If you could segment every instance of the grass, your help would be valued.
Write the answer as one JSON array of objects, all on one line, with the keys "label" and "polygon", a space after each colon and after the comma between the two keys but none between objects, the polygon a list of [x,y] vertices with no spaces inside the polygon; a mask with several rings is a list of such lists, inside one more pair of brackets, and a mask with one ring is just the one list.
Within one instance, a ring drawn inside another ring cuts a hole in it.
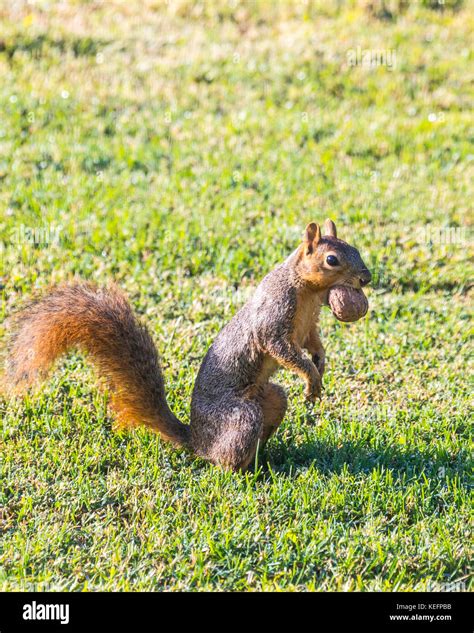
[{"label": "grass", "polygon": [[[344,326],[325,311],[322,323],[328,361],[324,398],[314,411],[306,407],[299,379],[283,371],[278,380],[288,388],[291,403],[284,423],[250,474],[228,474],[174,450],[145,430],[117,433],[89,365],[79,354],[67,357],[38,395],[3,401],[0,509],[0,586],[5,589],[134,590],[433,590],[453,581],[471,587],[472,538],[469,489],[472,403],[469,388],[472,265],[469,261],[473,171],[471,92],[468,77],[472,62],[473,3],[433,11],[420,2],[382,15],[360,3],[193,3],[174,0],[170,3],[41,3],[0,8],[0,226],[2,241],[2,319],[33,293],[76,274],[102,283],[117,279],[155,335],[163,361],[170,405],[179,417],[187,420],[193,380],[206,349],[266,272],[294,250],[306,222],[333,217],[342,237],[358,247],[375,274],[368,319]],[[395,68],[349,66],[348,50],[395,50]],[[449,245],[426,239],[426,230],[460,227],[465,237]],[[59,230],[59,241],[44,236],[37,245],[27,241],[28,228]]]}]

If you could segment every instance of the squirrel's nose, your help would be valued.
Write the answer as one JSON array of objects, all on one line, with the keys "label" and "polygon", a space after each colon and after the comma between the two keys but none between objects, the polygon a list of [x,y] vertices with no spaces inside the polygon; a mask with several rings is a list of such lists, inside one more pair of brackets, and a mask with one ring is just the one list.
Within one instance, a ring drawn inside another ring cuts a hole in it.
[{"label": "squirrel's nose", "polygon": [[360,284],[363,288],[364,287],[369,284],[372,278],[370,271],[367,269],[363,269],[359,274],[359,278]]}]

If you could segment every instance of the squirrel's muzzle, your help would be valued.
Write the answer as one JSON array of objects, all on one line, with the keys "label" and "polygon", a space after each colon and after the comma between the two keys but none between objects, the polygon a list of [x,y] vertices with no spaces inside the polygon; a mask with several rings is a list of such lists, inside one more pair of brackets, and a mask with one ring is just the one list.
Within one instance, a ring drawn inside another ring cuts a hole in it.
[{"label": "squirrel's muzzle", "polygon": [[363,269],[359,274],[359,280],[361,287],[364,287],[369,284],[372,278],[370,271],[367,269]]}]

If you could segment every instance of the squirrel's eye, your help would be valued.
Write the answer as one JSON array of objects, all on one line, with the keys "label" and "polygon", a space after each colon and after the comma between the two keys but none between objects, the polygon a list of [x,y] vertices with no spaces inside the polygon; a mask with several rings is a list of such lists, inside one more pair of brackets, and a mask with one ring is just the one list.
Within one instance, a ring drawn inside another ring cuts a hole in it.
[{"label": "squirrel's eye", "polygon": [[331,266],[337,266],[339,263],[339,261],[336,256],[332,255],[328,255],[326,259],[327,264]]}]

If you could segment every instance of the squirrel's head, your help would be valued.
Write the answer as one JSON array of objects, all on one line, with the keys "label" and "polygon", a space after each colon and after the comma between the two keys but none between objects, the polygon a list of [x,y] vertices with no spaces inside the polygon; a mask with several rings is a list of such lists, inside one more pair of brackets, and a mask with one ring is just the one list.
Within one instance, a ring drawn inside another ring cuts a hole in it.
[{"label": "squirrel's head", "polygon": [[319,225],[313,222],[307,225],[299,252],[300,262],[299,271],[302,278],[322,290],[338,285],[348,286],[359,289],[371,282],[371,274],[362,259],[358,250],[344,241],[337,238],[336,225],[330,220],[326,220],[324,227],[324,235],[322,235]]}]

